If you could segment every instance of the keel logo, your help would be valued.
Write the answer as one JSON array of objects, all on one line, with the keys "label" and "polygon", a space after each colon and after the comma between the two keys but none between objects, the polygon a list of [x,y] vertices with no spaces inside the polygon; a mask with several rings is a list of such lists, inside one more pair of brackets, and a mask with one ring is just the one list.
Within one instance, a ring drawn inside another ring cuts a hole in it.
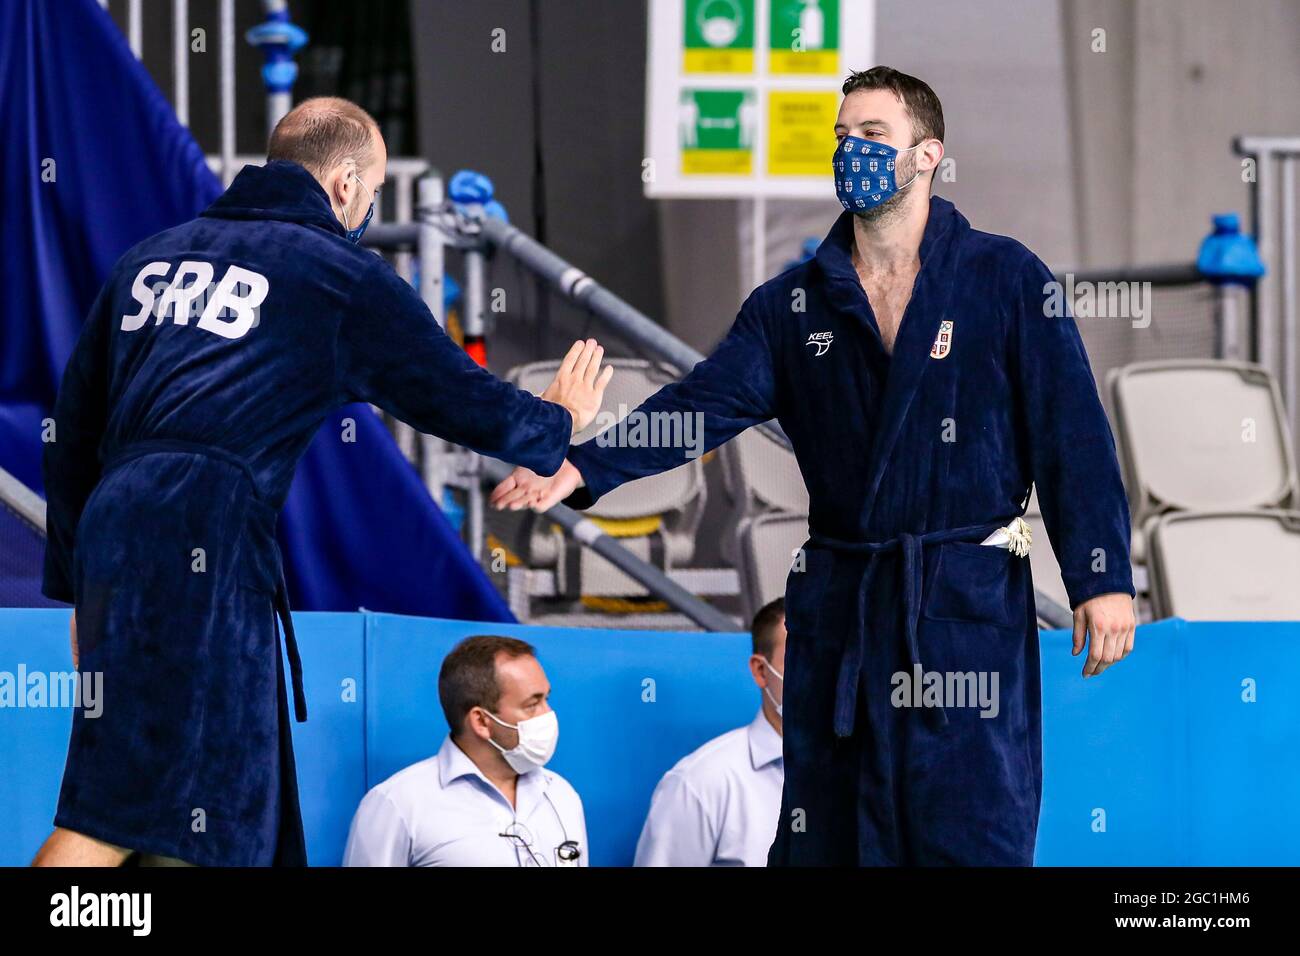
[{"label": "keel logo", "polygon": [[134,936],[148,936],[151,931],[151,894],[147,892],[89,893],[81,894],[77,885],[73,885],[69,893],[56,893],[51,898],[50,925],[56,927],[130,927]]},{"label": "keel logo", "polygon": [[946,320],[941,322],[938,333],[929,356],[934,359],[943,359],[948,355],[951,349],[953,334],[954,322]]},{"label": "keel logo", "polygon": [[815,332],[810,335],[806,345],[816,347],[815,356],[823,356],[828,350],[833,341],[833,333],[829,331]]}]

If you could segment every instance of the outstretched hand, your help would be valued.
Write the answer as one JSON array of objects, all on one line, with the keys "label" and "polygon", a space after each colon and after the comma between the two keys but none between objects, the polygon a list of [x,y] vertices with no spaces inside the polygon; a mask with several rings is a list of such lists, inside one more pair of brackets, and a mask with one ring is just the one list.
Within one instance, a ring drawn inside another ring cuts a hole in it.
[{"label": "outstretched hand", "polygon": [[515,511],[530,508],[539,512],[545,512],[568,496],[583,484],[582,476],[576,467],[566,460],[554,476],[544,478],[527,468],[519,466],[493,490],[488,502],[494,509]]},{"label": "outstretched hand", "polygon": [[576,434],[590,424],[600,410],[605,390],[613,374],[613,366],[608,366],[601,372],[603,349],[594,339],[576,341],[563,359],[554,379],[540,397],[545,400],[561,405],[571,412],[573,420],[572,434]]}]

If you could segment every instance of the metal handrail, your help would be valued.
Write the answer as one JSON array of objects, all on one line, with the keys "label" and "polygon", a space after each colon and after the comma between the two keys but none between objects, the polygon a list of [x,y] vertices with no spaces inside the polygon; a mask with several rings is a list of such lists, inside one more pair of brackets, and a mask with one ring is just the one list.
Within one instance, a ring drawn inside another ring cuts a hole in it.
[{"label": "metal handrail", "polygon": [[1035,605],[1037,618],[1052,629],[1070,629],[1073,625],[1073,615],[1069,608],[1063,605],[1044,593],[1035,589]]},{"label": "metal handrail", "polygon": [[[589,310],[617,334],[633,342],[650,357],[665,363],[685,374],[706,357],[603,286],[590,276],[511,224],[492,216],[484,216],[476,221],[483,239],[493,246],[507,252],[532,272],[545,280],[560,294]],[[792,449],[790,440],[775,421],[767,421],[757,426],[786,448]]]},{"label": "metal handrail", "polygon": [[1097,284],[1111,282],[1118,283],[1149,282],[1154,286],[1194,285],[1206,281],[1193,262],[1147,265],[1117,266],[1105,268],[1067,269],[1054,270],[1054,279],[1064,284],[1069,276],[1075,284],[1086,282]]},{"label": "metal handrail", "polygon": [[7,471],[0,469],[0,504],[9,507],[43,537],[46,532],[46,503],[41,497]]},{"label": "metal handrail", "polygon": [[[731,632],[737,630],[737,622],[682,587],[657,567],[646,562],[622,546],[590,519],[561,503],[546,511],[546,518],[560,526],[574,540],[598,554],[658,597],[705,629],[716,632]],[[513,467],[497,460],[483,459],[482,476],[491,483],[499,482],[511,474]]]},{"label": "metal handrail", "polygon": [[1234,152],[1255,161],[1255,175],[1249,179],[1254,239],[1267,272],[1257,284],[1253,304],[1255,343],[1253,359],[1278,377],[1288,413],[1288,422],[1293,438],[1300,440],[1300,293],[1297,247],[1300,241],[1296,179],[1300,172],[1300,136],[1241,135],[1234,140]]}]

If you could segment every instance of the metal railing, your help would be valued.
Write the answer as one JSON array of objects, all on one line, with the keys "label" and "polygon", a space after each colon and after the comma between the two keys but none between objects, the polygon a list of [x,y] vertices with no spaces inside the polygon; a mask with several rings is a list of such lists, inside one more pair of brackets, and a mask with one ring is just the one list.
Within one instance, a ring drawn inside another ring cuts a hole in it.
[{"label": "metal railing", "polygon": [[1127,333],[1121,335],[1112,315],[1106,318],[1111,327],[1075,315],[1098,381],[1104,381],[1109,369],[1140,360],[1199,357],[1246,361],[1251,350],[1249,288],[1237,283],[1210,283],[1193,262],[1139,266],[1127,266],[1082,270],[1056,270],[1054,278],[1065,288],[1067,300],[1071,289],[1105,290],[1110,287],[1150,285],[1153,299],[1146,304],[1156,319],[1148,340],[1138,339]]},{"label": "metal railing", "polygon": [[[654,596],[664,601],[708,631],[732,631],[737,629],[737,622],[683,587],[669,575],[633,554],[608,535],[594,522],[560,503],[547,511],[545,517],[560,527],[567,536],[601,556],[642,585]],[[483,478],[493,484],[507,477],[512,471],[511,466],[489,459],[483,461]]]},{"label": "metal railing", "polygon": [[1233,141],[1236,154],[1255,160],[1255,175],[1250,184],[1254,240],[1268,272],[1257,284],[1254,300],[1254,360],[1277,376],[1288,412],[1292,441],[1300,441],[1300,401],[1298,371],[1300,340],[1297,333],[1297,221],[1296,179],[1300,156],[1300,136],[1281,137],[1245,135]]},{"label": "metal railing", "polygon": [[15,477],[4,470],[0,468],[0,506],[6,507],[21,518],[43,537],[46,532],[46,505],[44,500]]}]

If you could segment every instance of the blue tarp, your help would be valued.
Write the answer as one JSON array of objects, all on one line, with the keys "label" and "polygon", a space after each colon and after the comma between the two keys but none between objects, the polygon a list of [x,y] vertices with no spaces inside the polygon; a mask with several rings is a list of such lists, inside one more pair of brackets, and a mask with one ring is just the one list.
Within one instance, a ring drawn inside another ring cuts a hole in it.
[{"label": "blue tarp", "polygon": [[[52,406],[62,372],[85,314],[117,257],[143,238],[193,217],[222,191],[199,149],[109,17],[94,0],[6,0],[0,6],[0,131],[3,140],[0,227],[5,249],[0,261],[0,466],[40,490],[41,423]],[[514,620],[505,604],[367,406],[349,406],[328,420],[302,462],[284,511],[280,532],[292,602],[295,608],[330,610],[372,609],[489,621]],[[344,453],[338,438],[343,417],[356,421],[356,442]]]}]

